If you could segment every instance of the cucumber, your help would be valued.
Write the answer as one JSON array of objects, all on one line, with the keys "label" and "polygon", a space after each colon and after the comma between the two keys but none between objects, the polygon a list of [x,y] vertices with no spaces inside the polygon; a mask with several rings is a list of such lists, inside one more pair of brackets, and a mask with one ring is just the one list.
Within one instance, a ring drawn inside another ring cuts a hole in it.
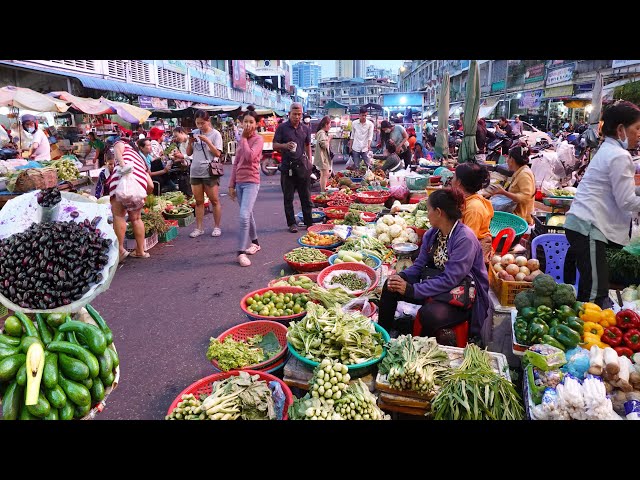
[{"label": "cucumber", "polygon": [[87,415],[91,410],[91,403],[81,406],[76,406],[74,410],[74,418],[79,419],[80,419]]},{"label": "cucumber", "polygon": [[99,363],[95,356],[88,350],[78,345],[72,343],[61,341],[56,342],[52,341],[48,347],[49,351],[67,354],[84,362],[89,368],[91,378],[95,378],[99,373]]},{"label": "cucumber", "polygon": [[19,369],[16,375],[16,382],[21,386],[25,386],[27,381],[26,370],[26,359],[25,361]]},{"label": "cucumber", "polygon": [[42,314],[38,313],[36,315],[36,322],[38,326],[39,335],[43,342],[45,346],[52,341],[52,335],[46,322]]},{"label": "cucumber", "polygon": [[95,355],[102,355],[107,345],[105,335],[99,328],[93,325],[86,323],[72,320],[66,322],[59,327],[59,330],[66,332],[73,332],[83,337],[87,344],[89,350]]},{"label": "cucumber", "polygon": [[[94,383],[94,379],[90,378],[88,378],[86,379],[79,382],[79,383],[83,384],[87,389],[91,389]],[[99,380],[99,376],[98,378],[97,376],[95,380]]]},{"label": "cucumber", "polygon": [[45,364],[42,378],[44,383],[45,387],[52,389],[58,382],[58,354],[46,351],[45,354]]},{"label": "cucumber", "polygon": [[14,315],[19,319],[23,326],[27,336],[31,336],[38,337],[38,332],[36,328],[31,319],[21,312],[14,312]]},{"label": "cucumber", "polygon": [[58,409],[54,408],[51,408],[50,411],[49,415],[44,418],[44,420],[59,420],[59,416]]},{"label": "cucumber", "polygon": [[104,333],[106,340],[108,346],[113,342],[113,336],[112,332],[104,320],[96,310],[88,303],[85,307],[88,312],[92,318],[96,323],[100,329]]},{"label": "cucumber", "polygon": [[82,381],[90,377],[90,372],[89,367],[84,362],[60,352],[58,361],[59,371],[72,381]]},{"label": "cucumber", "polygon": [[15,420],[19,417],[24,391],[23,386],[19,385],[14,380],[6,390],[2,399],[3,417],[4,420]]},{"label": "cucumber", "polygon": [[27,354],[26,353],[31,345],[31,344],[36,343],[40,343],[43,347],[44,349],[44,345],[40,338],[36,336],[25,336],[24,338],[23,336],[20,345],[20,349],[23,353]]},{"label": "cucumber", "polygon": [[38,420],[38,417],[32,415],[26,406],[26,405],[23,404],[21,408],[20,413],[19,420]]},{"label": "cucumber", "polygon": [[59,419],[62,420],[72,420],[73,418],[74,413],[75,409],[75,405],[70,401],[66,401],[65,406],[60,409],[59,412]]},{"label": "cucumber", "polygon": [[65,336],[64,332],[61,332],[57,330],[55,330],[52,341],[56,341],[55,342],[64,340]]},{"label": "cucumber", "polygon": [[38,395],[38,402],[34,405],[28,405],[26,406],[28,410],[32,415],[36,417],[41,418],[47,417],[50,413],[51,407],[49,402],[41,390]]},{"label": "cucumber", "polygon": [[97,356],[99,364],[100,370],[99,376],[101,379],[106,377],[110,373],[113,371],[113,364],[112,360],[111,355],[105,352],[105,354]]},{"label": "cucumber", "polygon": [[[0,360],[0,381],[5,382],[11,381],[16,375],[21,366],[25,364],[26,360],[26,354],[16,354]],[[25,382],[26,384],[26,377]],[[25,372],[26,375],[26,369]]]},{"label": "cucumber", "polygon": [[109,355],[111,355],[113,367],[114,369],[119,366],[119,359],[118,355],[115,350],[111,348],[108,348],[104,351],[109,353]]},{"label": "cucumber", "polygon": [[67,402],[67,398],[65,394],[60,385],[56,384],[53,388],[49,389],[45,389],[45,395],[47,399],[50,403],[52,408],[60,409],[64,407]]},{"label": "cucumber", "polygon": [[105,396],[105,388],[101,380],[98,378],[93,382],[93,386],[90,389],[91,397],[94,404],[103,400]]},{"label": "cucumber", "polygon": [[89,390],[83,385],[79,383],[66,379],[63,375],[59,375],[59,384],[62,388],[68,399],[76,405],[79,406],[83,406],[91,403],[91,396]]},{"label": "cucumber", "polygon": [[108,375],[101,379],[104,385],[105,385],[108,387],[110,387],[113,383],[115,379],[115,376],[113,372],[110,372]]},{"label": "cucumber", "polygon": [[3,334],[0,334],[0,346],[4,345],[6,346],[17,347],[19,346],[21,341],[21,337],[14,337]]}]

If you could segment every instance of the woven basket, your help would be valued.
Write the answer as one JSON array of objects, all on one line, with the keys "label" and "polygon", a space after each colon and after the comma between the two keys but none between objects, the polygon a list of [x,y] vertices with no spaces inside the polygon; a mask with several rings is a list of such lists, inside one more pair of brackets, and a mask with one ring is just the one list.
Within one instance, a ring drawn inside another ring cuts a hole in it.
[{"label": "woven basket", "polygon": [[21,172],[16,181],[15,185],[14,192],[18,193],[22,193],[35,190],[50,188],[56,186],[58,182],[58,178],[56,169],[52,167],[47,167],[43,168],[37,168],[27,169]]}]

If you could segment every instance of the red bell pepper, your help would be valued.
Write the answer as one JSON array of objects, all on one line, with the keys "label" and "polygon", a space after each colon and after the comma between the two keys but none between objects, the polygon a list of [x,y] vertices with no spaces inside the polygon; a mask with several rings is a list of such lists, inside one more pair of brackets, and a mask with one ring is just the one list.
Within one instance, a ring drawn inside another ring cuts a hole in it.
[{"label": "red bell pepper", "polygon": [[616,319],[618,327],[624,330],[631,328],[640,328],[640,317],[635,311],[628,309],[623,309],[616,314]]},{"label": "red bell pepper", "polygon": [[624,343],[625,345],[635,352],[640,351],[640,330],[634,328],[626,331],[623,337]]},{"label": "red bell pepper", "polygon": [[622,331],[618,328],[614,326],[611,326],[604,329],[603,335],[601,337],[601,341],[613,347],[619,346],[623,340],[623,335]]},{"label": "red bell pepper", "polygon": [[614,349],[618,355],[619,356],[626,356],[630,358],[635,353],[629,348],[625,347],[622,347],[618,346],[620,347],[615,347]]}]

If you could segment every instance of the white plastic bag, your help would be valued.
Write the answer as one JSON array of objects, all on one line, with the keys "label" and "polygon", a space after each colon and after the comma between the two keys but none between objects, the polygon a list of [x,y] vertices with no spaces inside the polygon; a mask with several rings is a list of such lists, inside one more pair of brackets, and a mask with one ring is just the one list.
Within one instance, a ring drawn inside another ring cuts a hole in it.
[{"label": "white plastic bag", "polygon": [[349,156],[349,157],[345,165],[345,169],[352,167],[354,167],[355,164],[354,163],[353,157]]},{"label": "white plastic bag", "polygon": [[147,194],[146,190],[136,179],[133,173],[133,169],[131,165],[125,164],[125,168],[116,167],[120,173],[120,179],[114,193],[118,201],[128,210],[137,210],[143,207]]}]

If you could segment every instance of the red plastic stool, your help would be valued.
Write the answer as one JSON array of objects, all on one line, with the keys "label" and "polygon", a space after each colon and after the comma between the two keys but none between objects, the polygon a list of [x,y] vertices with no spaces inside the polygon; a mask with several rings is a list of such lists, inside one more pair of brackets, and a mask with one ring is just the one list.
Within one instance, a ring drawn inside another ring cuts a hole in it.
[{"label": "red plastic stool", "polygon": [[[456,347],[464,348],[467,344],[468,340],[469,321],[465,321],[450,328],[455,333],[456,339]],[[414,318],[413,329],[413,336],[420,336],[421,334],[422,326],[420,320],[420,316],[419,311]]]}]

